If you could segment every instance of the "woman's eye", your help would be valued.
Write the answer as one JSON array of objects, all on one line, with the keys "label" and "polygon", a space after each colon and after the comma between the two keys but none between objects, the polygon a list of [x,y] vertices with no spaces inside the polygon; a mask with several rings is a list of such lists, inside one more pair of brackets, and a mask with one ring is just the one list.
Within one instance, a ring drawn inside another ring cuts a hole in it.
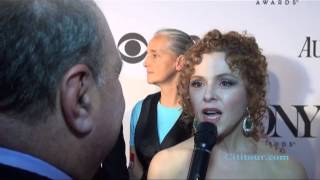
[{"label": "woman's eye", "polygon": [[234,85],[236,83],[234,81],[230,80],[221,80],[219,84],[220,86],[224,88],[228,88]]},{"label": "woman's eye", "polygon": [[191,86],[196,88],[201,87],[205,84],[200,80],[192,80],[190,84],[191,84]]}]

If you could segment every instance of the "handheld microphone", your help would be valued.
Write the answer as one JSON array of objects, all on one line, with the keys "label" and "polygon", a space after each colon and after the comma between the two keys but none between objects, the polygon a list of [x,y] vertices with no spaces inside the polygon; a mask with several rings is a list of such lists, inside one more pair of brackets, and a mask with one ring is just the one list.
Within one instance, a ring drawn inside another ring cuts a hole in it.
[{"label": "handheld microphone", "polygon": [[210,153],[217,140],[217,128],[214,124],[207,122],[201,122],[197,127],[196,132],[194,138],[194,148],[188,174],[188,180],[204,180],[206,176],[207,169],[210,157]]}]

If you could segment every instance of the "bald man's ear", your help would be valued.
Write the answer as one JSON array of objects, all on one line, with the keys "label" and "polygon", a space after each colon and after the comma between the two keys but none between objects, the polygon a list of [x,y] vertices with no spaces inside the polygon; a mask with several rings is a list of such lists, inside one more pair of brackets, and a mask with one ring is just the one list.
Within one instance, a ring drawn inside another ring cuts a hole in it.
[{"label": "bald man's ear", "polygon": [[185,63],[185,59],[184,55],[179,55],[176,60],[176,69],[177,71],[181,71],[184,66]]},{"label": "bald man's ear", "polygon": [[89,94],[90,86],[94,83],[94,79],[90,70],[86,65],[82,64],[78,64],[69,69],[65,75],[61,83],[60,93],[60,97],[61,107],[66,124],[71,128],[73,132],[80,135],[84,135],[90,133],[93,128],[93,121],[91,111],[92,104],[92,100]]}]

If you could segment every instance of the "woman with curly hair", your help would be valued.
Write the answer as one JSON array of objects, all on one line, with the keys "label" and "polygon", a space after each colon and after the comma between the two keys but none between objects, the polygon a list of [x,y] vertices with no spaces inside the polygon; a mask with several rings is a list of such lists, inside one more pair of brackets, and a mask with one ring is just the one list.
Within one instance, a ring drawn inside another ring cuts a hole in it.
[{"label": "woman with curly hair", "polygon": [[[183,110],[188,118],[192,117],[195,127],[198,123],[205,122],[214,124],[217,128],[217,142],[215,146],[212,150],[206,175],[208,179],[220,178],[243,179],[266,179],[283,178],[290,179],[294,178],[305,179],[306,175],[304,168],[296,161],[278,152],[260,140],[264,133],[262,120],[264,119],[266,110],[266,97],[267,64],[265,56],[261,52],[254,37],[232,31],[224,34],[217,30],[213,30],[209,32],[186,53],[186,61],[179,80],[178,89],[179,94],[182,99],[182,104]],[[160,152],[155,156],[150,164],[148,178],[151,179],[186,179],[188,174],[189,166],[191,160],[194,147],[194,138],[190,138],[182,143]]]}]

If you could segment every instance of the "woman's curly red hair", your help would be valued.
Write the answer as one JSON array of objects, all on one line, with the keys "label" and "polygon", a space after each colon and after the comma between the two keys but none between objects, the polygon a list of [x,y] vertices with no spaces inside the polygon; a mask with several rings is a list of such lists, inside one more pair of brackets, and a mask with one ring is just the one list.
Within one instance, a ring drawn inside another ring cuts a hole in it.
[{"label": "woman's curly red hair", "polygon": [[254,37],[249,36],[245,33],[241,34],[233,31],[223,34],[217,30],[213,30],[208,33],[186,52],[185,57],[185,64],[180,75],[178,86],[178,94],[181,99],[181,103],[186,119],[193,119],[194,114],[190,99],[189,89],[190,77],[195,71],[194,66],[200,64],[202,60],[202,55],[213,52],[226,52],[226,62],[231,70],[239,72],[241,77],[245,84],[248,100],[248,108],[255,127],[251,136],[257,141],[262,135],[264,130],[263,128],[262,121],[266,111],[266,102],[265,98],[266,94],[267,66],[266,59],[259,48]]}]

